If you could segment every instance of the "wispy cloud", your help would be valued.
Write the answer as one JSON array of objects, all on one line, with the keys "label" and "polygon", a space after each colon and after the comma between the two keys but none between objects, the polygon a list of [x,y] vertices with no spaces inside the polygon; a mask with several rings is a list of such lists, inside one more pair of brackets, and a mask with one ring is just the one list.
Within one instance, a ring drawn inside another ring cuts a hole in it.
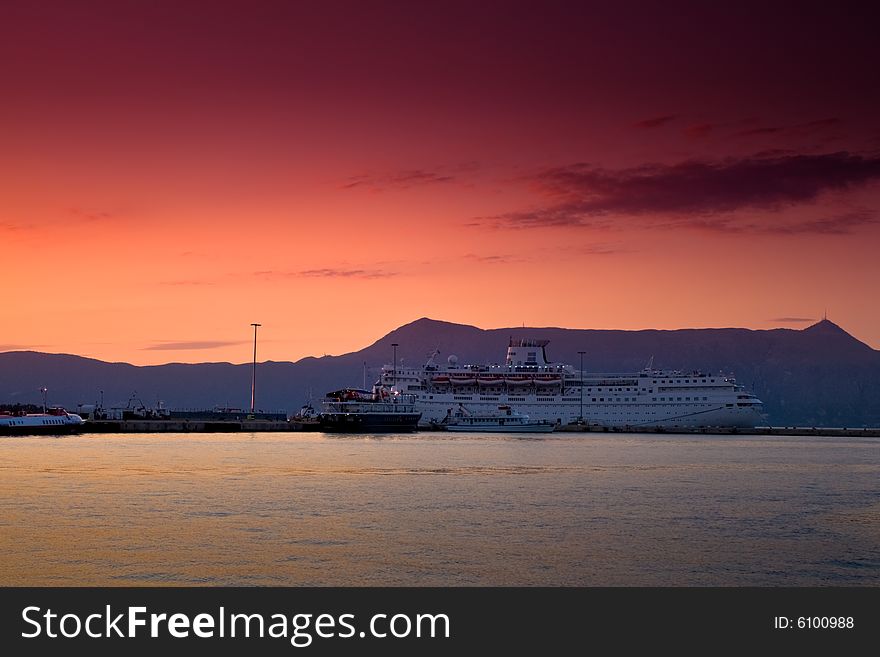
[{"label": "wispy cloud", "polygon": [[31,223],[8,221],[0,222],[0,232],[16,233],[33,230],[36,226]]},{"label": "wispy cloud", "polygon": [[760,222],[745,220],[733,215],[709,217],[686,217],[666,222],[654,223],[651,227],[658,229],[671,229],[686,228],[720,233],[739,234],[797,235],[802,234],[813,234],[829,236],[851,234],[856,228],[878,222],[877,216],[867,210],[856,210],[838,215],[815,219],[782,219]]},{"label": "wispy cloud", "polygon": [[[583,226],[598,229],[618,228],[621,217],[665,218],[664,226],[685,224],[700,228],[729,231],[740,229],[730,214],[747,208],[777,213],[794,206],[812,203],[825,192],[849,190],[880,179],[880,157],[839,152],[818,155],[795,154],[772,157],[755,156],[718,162],[690,161],[672,165],[648,164],[628,169],[610,170],[583,163],[547,169],[530,177],[526,182],[549,203],[538,207],[475,220],[480,225],[526,228],[562,226]],[[865,210],[819,220],[766,222],[758,225],[757,230],[782,233],[809,232],[827,234],[839,234],[875,221],[873,214]]]},{"label": "wispy cloud", "polygon": [[663,126],[676,119],[678,115],[663,115],[661,116],[651,117],[636,122],[634,125],[639,128],[655,128]]},{"label": "wispy cloud", "polygon": [[313,269],[294,271],[267,270],[254,272],[255,276],[266,279],[303,277],[306,278],[339,278],[372,279],[385,278],[395,276],[395,272],[377,269],[353,268],[318,268]]},{"label": "wispy cloud", "polygon": [[206,350],[238,345],[248,343],[250,341],[242,340],[234,341],[206,341],[158,342],[142,348],[142,350],[158,350],[162,351],[167,350]]},{"label": "wispy cloud", "polygon": [[177,280],[162,281],[160,285],[173,286],[208,286],[215,285],[217,281],[205,279],[181,279]]},{"label": "wispy cloud", "polygon": [[697,139],[703,139],[709,136],[717,126],[713,124],[704,122],[689,125],[682,130],[682,132],[687,138],[696,140]]},{"label": "wispy cloud", "polygon": [[32,350],[40,348],[45,348],[52,345],[40,344],[0,344],[0,352],[17,351],[25,351]]},{"label": "wispy cloud", "polygon": [[482,264],[490,265],[516,263],[520,263],[529,260],[523,256],[500,254],[479,255],[470,253],[472,254],[466,254],[461,258]]},{"label": "wispy cloud", "polygon": [[434,185],[454,182],[458,178],[451,174],[434,170],[420,169],[412,169],[393,173],[383,174],[365,174],[349,177],[340,184],[341,189],[350,189],[363,188],[372,191],[381,191],[387,189],[395,189],[404,190],[419,186]]},{"label": "wispy cloud", "polygon": [[602,256],[633,252],[632,249],[624,246],[619,242],[599,242],[575,247],[575,251],[583,255],[589,255]]},{"label": "wispy cloud", "polygon": [[767,126],[760,126],[736,131],[730,136],[735,137],[752,137],[774,135],[778,135],[790,137],[805,137],[817,134],[842,123],[841,119],[837,117],[830,117],[796,124]]},{"label": "wispy cloud", "polygon": [[73,207],[68,209],[68,216],[85,223],[90,222],[96,222],[111,219],[115,217],[116,213],[103,210],[89,209],[78,207]]}]

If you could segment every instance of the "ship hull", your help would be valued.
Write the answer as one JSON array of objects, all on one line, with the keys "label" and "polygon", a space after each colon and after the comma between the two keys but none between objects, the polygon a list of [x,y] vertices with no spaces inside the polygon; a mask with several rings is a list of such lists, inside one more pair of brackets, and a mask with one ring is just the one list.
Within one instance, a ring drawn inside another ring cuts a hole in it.
[{"label": "ship hull", "polygon": [[[606,409],[599,409],[585,405],[583,409],[584,424],[612,427],[657,427],[666,429],[712,427],[751,428],[764,424],[764,416],[754,407],[730,408],[712,405],[682,405],[616,404]],[[510,403],[519,411],[528,415],[532,420],[547,422],[551,424],[569,424],[579,421],[581,408],[578,402],[567,402],[509,401],[503,396],[488,401],[468,400],[464,402],[474,414],[494,411],[500,403]],[[415,406],[422,414],[421,426],[429,426],[443,421],[452,405],[459,400],[444,399],[439,395],[434,395],[434,400],[419,399]]]},{"label": "ship hull", "polygon": [[320,430],[329,433],[392,433],[413,432],[417,430],[420,417],[420,414],[372,413],[359,414],[355,413],[326,413],[321,415],[319,422]]},{"label": "ship hull", "polygon": [[554,426],[549,424],[534,424],[530,425],[490,425],[486,426],[464,425],[446,425],[446,430],[454,432],[485,433],[548,433],[554,431]]},{"label": "ship hull", "polygon": [[0,436],[18,436],[41,435],[66,435],[77,434],[81,432],[83,428],[82,424],[77,425],[72,424],[68,425],[64,425],[42,426],[38,425],[30,426],[6,426],[0,425]]}]

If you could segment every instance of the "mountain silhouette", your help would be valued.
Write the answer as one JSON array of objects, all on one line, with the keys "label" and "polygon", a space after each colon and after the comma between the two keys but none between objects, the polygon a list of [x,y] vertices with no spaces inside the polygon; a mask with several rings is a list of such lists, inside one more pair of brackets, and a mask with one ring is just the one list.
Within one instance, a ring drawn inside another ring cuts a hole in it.
[{"label": "mountain silhouette", "polygon": [[[826,319],[801,330],[784,329],[754,330],[736,328],[626,331],[523,327],[488,329],[423,318],[395,329],[362,350],[337,356],[308,357],[295,362],[264,362],[257,365],[257,408],[268,411],[296,411],[311,395],[317,402],[329,390],[350,386],[359,387],[372,384],[382,365],[392,362],[392,343],[398,343],[397,357],[405,365],[422,365],[435,350],[439,350],[438,360],[455,355],[460,363],[503,363],[509,338],[549,339],[548,359],[579,366],[578,351],[585,350],[584,367],[590,372],[625,372],[642,370],[651,358],[658,368],[730,373],[764,401],[769,424],[780,425],[819,426],[880,426],[880,353]],[[79,403],[95,403],[103,392],[105,406],[124,406],[133,393],[149,407],[162,399],[169,408],[250,407],[251,364],[210,363],[143,366],[108,362],[71,355],[20,351],[0,353],[0,403],[41,403],[40,387],[48,387],[49,402],[73,408]]]}]

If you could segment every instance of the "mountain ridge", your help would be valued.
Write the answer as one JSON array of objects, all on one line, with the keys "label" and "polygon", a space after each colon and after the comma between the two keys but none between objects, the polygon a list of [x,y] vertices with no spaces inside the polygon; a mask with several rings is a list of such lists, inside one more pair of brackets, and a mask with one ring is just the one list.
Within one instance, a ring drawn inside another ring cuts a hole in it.
[{"label": "mountain ridge", "polygon": [[[423,363],[438,348],[441,358],[455,354],[461,363],[502,363],[509,338],[549,339],[548,356],[551,361],[578,364],[578,351],[586,351],[584,363],[587,372],[640,371],[652,357],[657,368],[732,373],[764,401],[769,423],[826,426],[880,426],[880,353],[826,319],[802,329],[711,328],[618,330],[614,329],[570,329],[558,327],[512,327],[488,329],[423,317],[396,328],[360,350],[337,355],[307,356],[295,361],[262,361],[257,368],[257,406],[265,410],[295,410],[308,398],[339,387],[371,385],[382,365],[391,363],[391,342],[398,342],[398,358],[406,365]],[[141,366],[74,355],[31,351],[0,352],[0,403],[39,403],[39,387],[48,386],[50,401],[72,408],[78,403],[94,403],[103,390],[106,405],[123,405],[134,392],[149,405],[161,399],[172,408],[211,408],[218,405],[249,406],[252,363],[175,363]]]}]

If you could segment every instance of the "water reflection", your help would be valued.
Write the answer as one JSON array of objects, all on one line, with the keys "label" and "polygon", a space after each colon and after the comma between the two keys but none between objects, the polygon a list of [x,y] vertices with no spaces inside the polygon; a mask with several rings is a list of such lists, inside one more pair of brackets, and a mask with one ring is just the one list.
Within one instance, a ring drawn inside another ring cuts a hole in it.
[{"label": "water reflection", "polygon": [[0,585],[240,584],[317,585],[863,585],[880,583],[880,512],[878,439],[613,435],[549,436],[538,441],[495,435],[421,434],[377,437],[327,436],[320,434],[213,434],[99,435],[61,438],[7,438],[0,440]]}]

